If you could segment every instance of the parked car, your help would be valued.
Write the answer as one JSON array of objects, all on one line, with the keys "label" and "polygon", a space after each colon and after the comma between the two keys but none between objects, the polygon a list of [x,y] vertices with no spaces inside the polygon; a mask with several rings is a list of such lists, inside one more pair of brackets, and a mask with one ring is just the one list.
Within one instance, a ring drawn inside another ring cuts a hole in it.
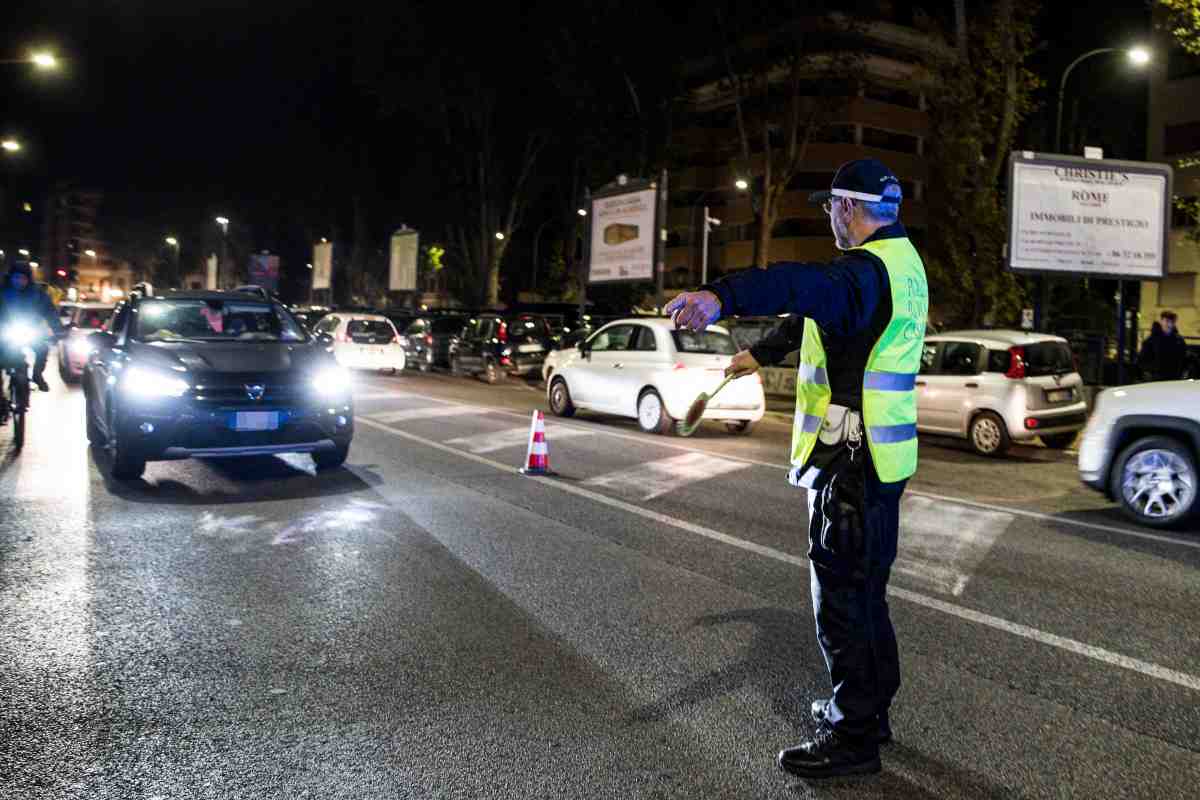
[{"label": "parked car", "polygon": [[96,332],[102,330],[112,315],[115,304],[95,303],[75,303],[68,309],[69,313],[62,320],[68,334],[59,340],[57,346],[57,359],[59,374],[64,383],[75,383],[80,379],[89,356],[94,347],[91,337]]},{"label": "parked car", "polygon": [[343,366],[355,369],[382,370],[387,369],[394,373],[404,371],[407,362],[406,355],[392,322],[385,315],[335,311],[322,318],[313,332],[331,347],[337,362]]},{"label": "parked car", "polygon": [[320,343],[305,331],[280,303],[237,292],[174,292],[162,298],[134,293],[117,308],[107,330],[93,335],[95,346],[83,373],[87,437],[92,444],[109,449],[113,477],[124,481],[141,477],[148,461],[308,452],[319,469],[340,466],[347,457],[354,429],[350,378]]},{"label": "parked car", "polygon": [[304,325],[307,331],[312,332],[319,321],[331,312],[331,308],[320,306],[294,306],[290,309],[295,317]]},{"label": "parked car", "polygon": [[965,438],[977,453],[993,457],[1003,454],[1013,442],[1029,442],[1038,437],[1049,448],[1064,449],[1070,446],[1087,422],[1087,402],[1068,342],[1061,337],[1010,330],[953,331],[926,337],[920,374],[916,381],[918,405],[918,431]]},{"label": "parked car", "polygon": [[381,314],[391,321],[398,332],[405,331],[417,317],[419,313],[408,310],[397,311],[393,310],[381,312],[374,312]]},{"label": "parked car", "polygon": [[1200,467],[1200,381],[1184,380],[1152,383],[1108,389],[1097,395],[1092,413],[1080,443],[1078,467],[1082,482],[1114,500],[1129,519],[1146,526],[1160,528],[1182,525],[1200,516]]},{"label": "parked car", "polygon": [[562,361],[570,355],[572,351],[577,351],[579,345],[585,341],[595,333],[595,329],[589,326],[572,331],[563,335],[560,341],[556,342],[554,348],[546,354],[541,370],[542,380],[546,383]]},{"label": "parked car", "polygon": [[[550,377],[547,390],[551,412],[562,417],[572,416],[578,408],[635,418],[644,431],[666,434],[677,429],[676,421],[684,417],[699,393],[712,391],[724,379],[724,372],[738,348],[725,327],[711,326],[701,333],[675,329],[671,320],[660,318],[620,319],[601,328],[577,348],[563,352],[561,363]],[[756,375],[735,379],[718,394],[708,406],[702,419],[722,421],[730,433],[746,433],[765,414],[765,399],[760,376]]]},{"label": "parked car", "polygon": [[458,342],[454,345],[449,357],[451,371],[455,374],[482,375],[488,383],[496,383],[503,375],[519,375],[538,374],[551,344],[551,332],[545,319],[539,315],[521,314],[506,316],[498,314],[482,314],[469,319]]},{"label": "parked car", "polygon": [[451,346],[460,338],[467,319],[459,316],[426,316],[416,318],[400,335],[400,341],[405,350],[408,364],[422,371],[428,371],[435,366],[448,366]]}]

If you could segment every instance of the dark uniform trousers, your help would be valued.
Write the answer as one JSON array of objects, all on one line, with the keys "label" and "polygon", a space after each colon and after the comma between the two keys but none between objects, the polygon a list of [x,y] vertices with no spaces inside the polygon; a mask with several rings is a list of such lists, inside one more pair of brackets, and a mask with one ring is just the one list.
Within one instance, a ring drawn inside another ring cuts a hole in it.
[{"label": "dark uniform trousers", "polygon": [[900,686],[899,656],[895,633],[889,615],[886,593],[891,568],[897,555],[900,501],[907,482],[880,483],[865,444],[850,458],[850,451],[844,451],[823,467],[809,491],[809,540],[810,582],[818,640],[830,675],[833,692],[826,718],[836,731],[853,739],[873,734],[879,714],[886,713]]}]

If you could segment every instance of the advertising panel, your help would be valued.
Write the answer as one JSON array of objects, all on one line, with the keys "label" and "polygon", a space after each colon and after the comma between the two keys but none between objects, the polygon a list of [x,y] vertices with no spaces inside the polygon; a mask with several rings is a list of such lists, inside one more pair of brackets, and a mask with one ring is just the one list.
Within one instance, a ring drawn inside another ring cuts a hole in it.
[{"label": "advertising panel", "polygon": [[1010,160],[1009,225],[1008,268],[1019,272],[1100,276],[1127,279],[1162,279],[1168,266],[1172,179],[1171,167],[1164,164],[1049,156],[1026,152],[1013,154]]},{"label": "advertising panel", "polygon": [[391,238],[389,281],[389,291],[415,291],[417,287],[417,263],[419,248],[419,234],[416,230],[402,229],[395,232]]},{"label": "advertising panel", "polygon": [[331,289],[331,284],[333,264],[332,260],[333,246],[331,242],[314,243],[313,252],[312,290]]},{"label": "advertising panel", "polygon": [[652,188],[596,198],[592,201],[591,237],[588,281],[592,283],[612,281],[651,281],[655,278],[657,189]]}]

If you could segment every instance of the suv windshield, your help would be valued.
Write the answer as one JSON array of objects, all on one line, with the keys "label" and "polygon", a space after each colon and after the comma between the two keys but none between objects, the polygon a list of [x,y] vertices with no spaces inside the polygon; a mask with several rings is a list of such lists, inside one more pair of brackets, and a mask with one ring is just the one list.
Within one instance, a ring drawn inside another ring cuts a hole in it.
[{"label": "suv windshield", "polygon": [[276,341],[295,342],[306,341],[306,336],[297,322],[278,305],[256,302],[213,300],[166,299],[162,300],[147,300],[139,305],[134,339],[145,342],[170,341],[180,339],[251,342]]},{"label": "suv windshield", "polygon": [[733,355],[737,352],[736,342],[728,334],[711,330],[698,333],[685,330],[675,330],[672,334],[677,349],[680,353]]},{"label": "suv windshield", "polygon": [[1044,376],[1068,373],[1075,370],[1073,357],[1069,345],[1064,342],[1047,341],[1024,346],[1025,356],[1026,374],[1031,377]]}]

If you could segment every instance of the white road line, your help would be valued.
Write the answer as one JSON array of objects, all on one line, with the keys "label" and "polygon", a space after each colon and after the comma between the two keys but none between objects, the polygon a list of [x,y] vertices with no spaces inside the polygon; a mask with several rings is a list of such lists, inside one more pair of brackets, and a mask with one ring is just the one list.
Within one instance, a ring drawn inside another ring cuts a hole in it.
[{"label": "white road line", "polygon": [[960,596],[968,584],[973,571],[983,560],[999,535],[1006,530],[1014,519],[1012,514],[951,505],[926,498],[905,494],[901,510],[903,548],[892,569],[944,593]]},{"label": "white road line", "polygon": [[[525,447],[528,443],[531,428],[526,425],[492,433],[487,433],[447,440],[445,444],[454,445],[474,453],[487,453],[514,446]],[[593,432],[552,424],[546,424],[546,438],[548,442],[565,438],[593,435]]]},{"label": "white road line", "polygon": [[489,413],[489,410],[481,407],[463,406],[437,407],[427,407],[411,408],[368,414],[370,418],[383,423],[391,423],[423,419],[471,415],[481,415]]},{"label": "white road line", "polygon": [[[897,598],[968,621],[1080,655],[1108,665],[1125,669],[1200,692],[1200,677],[1168,668],[990,615],[898,587],[889,587],[889,594]],[[750,552],[789,564],[804,565],[808,559],[734,537],[715,530],[663,514],[565,482],[547,478],[530,476],[530,480],[617,509]],[[411,441],[492,467],[502,472],[517,473],[516,469],[484,457],[463,451],[366,418],[358,418],[359,422]]]},{"label": "white road line", "polygon": [[397,390],[398,391],[384,391],[360,393],[355,393],[353,396],[355,400],[403,399],[407,398],[422,397],[420,395],[409,392]]},{"label": "white road line", "polygon": [[[1200,549],[1200,539],[1192,540],[1137,531],[1124,527],[1093,522],[1038,512],[1006,507],[914,489],[910,487],[906,491],[906,495],[913,495],[985,510],[1011,514],[1021,517],[1065,526],[1069,526],[1195,549]],[[634,441],[658,447],[712,455],[712,451],[638,435],[609,430],[599,425],[586,425],[558,421],[557,425],[588,431],[602,435]],[[786,471],[790,469],[789,465],[763,461],[732,454],[721,454],[722,458],[768,468]],[[528,419],[529,412],[517,412],[506,409],[492,408],[487,411],[492,414]],[[450,400],[415,393],[411,396],[436,402],[464,405],[462,401]]]},{"label": "white road line", "polygon": [[748,469],[750,465],[739,462],[700,453],[688,453],[674,457],[643,463],[631,468],[625,468],[584,480],[584,485],[608,488],[619,494],[630,496],[643,501],[658,497],[690,484],[706,480],[741,469]]}]

